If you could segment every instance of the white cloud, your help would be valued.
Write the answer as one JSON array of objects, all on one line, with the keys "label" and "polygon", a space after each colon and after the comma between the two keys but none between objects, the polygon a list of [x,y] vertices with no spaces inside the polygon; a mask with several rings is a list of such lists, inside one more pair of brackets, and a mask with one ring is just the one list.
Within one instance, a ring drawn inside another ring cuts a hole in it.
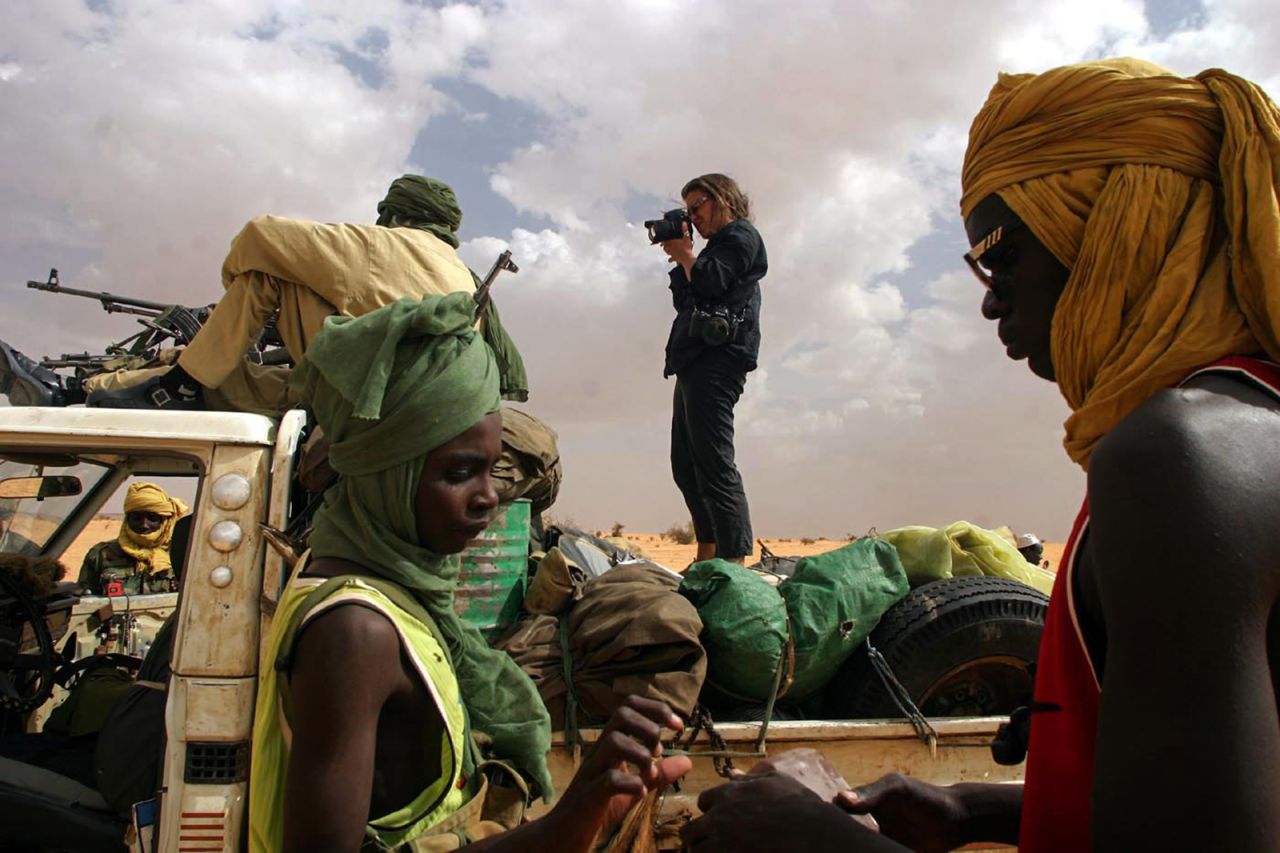
[{"label": "white cloud", "polygon": [[[56,262],[69,284],[199,301],[216,297],[220,255],[242,221],[261,212],[364,221],[422,133],[446,113],[500,135],[503,98],[541,119],[482,168],[494,189],[520,211],[548,217],[545,224],[473,237],[462,254],[481,273],[501,248],[511,248],[522,272],[500,278],[495,292],[507,324],[523,348],[535,388],[531,407],[560,430],[566,466],[563,510],[588,525],[668,526],[683,511],[665,462],[671,386],[661,378],[661,356],[671,315],[664,259],[638,229],[637,200],[661,208],[693,174],[726,170],[751,194],[770,254],[761,360],[739,407],[739,455],[760,532],[813,535],[967,518],[1064,533],[1082,482],[1057,446],[1065,410],[1054,388],[1004,359],[991,327],[978,316],[979,288],[962,268],[943,273],[962,250],[955,208],[967,126],[1000,70],[1032,70],[1112,53],[1139,54],[1189,74],[1218,64],[1280,90],[1279,15],[1268,0],[1210,0],[1192,29],[1156,38],[1138,0],[940,3],[730,0],[682,3],[521,0],[438,6],[389,0],[196,4],[141,0],[98,12],[74,0],[49,0],[0,12],[1,159],[0,251],[9,278],[35,277]],[[35,315],[31,294],[3,292],[0,338],[46,351],[84,347],[84,335],[114,336],[94,306],[60,302],[56,324]],[[476,110],[444,82],[470,83],[497,97]]]},{"label": "white cloud", "polygon": [[[26,5],[0,28],[0,55],[24,71],[4,82],[7,122],[0,134],[0,154],[9,166],[1,179],[7,201],[0,215],[0,250],[16,254],[35,246],[96,248],[101,257],[90,267],[61,264],[64,280],[156,297],[176,289],[186,298],[213,300],[219,291],[217,271],[225,247],[241,223],[264,210],[323,219],[372,219],[374,203],[405,161],[420,126],[448,103],[430,85],[431,76],[460,72],[465,53],[480,38],[482,18],[476,9],[413,10],[395,3],[362,4],[359,14],[346,4],[220,4],[128,3],[100,13],[66,1]],[[338,47],[352,50],[373,26],[389,26],[385,85],[372,90],[336,60]]]}]

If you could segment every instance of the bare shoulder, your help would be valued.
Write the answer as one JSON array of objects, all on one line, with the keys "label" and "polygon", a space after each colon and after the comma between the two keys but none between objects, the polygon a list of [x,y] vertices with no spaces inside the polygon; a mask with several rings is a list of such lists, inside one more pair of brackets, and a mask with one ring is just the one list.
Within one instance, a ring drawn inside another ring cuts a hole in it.
[{"label": "bare shoulder", "polygon": [[312,675],[322,677],[329,690],[349,681],[349,687],[379,688],[389,692],[401,681],[400,646],[398,633],[388,617],[374,609],[355,603],[345,603],[334,606],[307,621],[296,640],[291,677],[295,689]]},{"label": "bare shoulder", "polygon": [[1246,460],[1253,465],[1270,462],[1280,468],[1280,454],[1269,452],[1280,439],[1280,400],[1240,381],[1206,375],[1185,387],[1165,390],[1149,399],[1123,420],[1100,441],[1093,457],[1091,468],[1103,474],[1136,472],[1147,466],[1163,467],[1172,464],[1184,473],[1199,468],[1212,469]]},{"label": "bare shoulder", "polygon": [[[1280,491],[1280,405],[1266,392],[1235,379],[1208,375],[1150,398],[1098,443],[1089,470],[1090,517],[1085,546],[1091,565],[1092,590],[1081,580],[1077,587],[1100,608],[1106,641],[1093,789],[1093,832],[1099,849],[1272,850],[1280,827],[1274,806],[1280,783],[1280,748],[1276,713],[1280,636],[1273,628],[1280,604],[1280,526],[1273,523]],[[1208,823],[1182,820],[1187,814],[1215,815]]]},{"label": "bare shoulder", "polygon": [[1227,576],[1252,595],[1274,595],[1280,588],[1280,525],[1274,524],[1274,510],[1280,499],[1280,400],[1240,381],[1206,375],[1187,386],[1162,392],[1145,402],[1100,441],[1092,457],[1089,473],[1092,551],[1101,564],[1107,564],[1107,585],[1133,579],[1146,583],[1186,582],[1188,591],[1202,592],[1207,581]]}]

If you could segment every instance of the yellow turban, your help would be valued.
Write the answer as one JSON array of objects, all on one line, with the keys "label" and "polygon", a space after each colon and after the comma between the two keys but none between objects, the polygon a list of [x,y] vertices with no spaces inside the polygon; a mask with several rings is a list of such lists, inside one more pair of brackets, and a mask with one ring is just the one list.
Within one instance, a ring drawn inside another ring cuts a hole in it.
[{"label": "yellow turban", "polygon": [[1114,59],[1053,69],[1042,74],[1001,75],[971,127],[962,174],[961,212],[966,218],[985,197],[996,192],[1071,273],[1052,320],[1051,349],[1057,382],[1073,413],[1066,422],[1065,446],[1072,459],[1086,468],[1094,445],[1107,431],[1157,391],[1176,385],[1195,369],[1227,355],[1264,353],[1280,361],[1280,111],[1257,85],[1216,68],[1185,79],[1153,64],[1131,59]]},{"label": "yellow turban", "polygon": [[166,517],[165,522],[156,530],[146,535],[137,533],[130,528],[127,519],[122,523],[117,541],[124,552],[135,560],[137,571],[141,573],[150,573],[171,570],[169,548],[175,522],[188,512],[188,508],[181,499],[170,497],[159,485],[143,482],[134,482],[127,491],[124,503],[124,512],[152,512]]}]

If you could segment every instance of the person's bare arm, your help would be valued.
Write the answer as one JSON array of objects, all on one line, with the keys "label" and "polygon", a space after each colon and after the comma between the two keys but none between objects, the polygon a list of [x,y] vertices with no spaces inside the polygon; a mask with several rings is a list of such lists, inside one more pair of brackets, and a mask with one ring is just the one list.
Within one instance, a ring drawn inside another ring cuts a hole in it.
[{"label": "person's bare arm", "polygon": [[1275,520],[1280,498],[1280,413],[1271,398],[1233,382],[1208,378],[1190,388],[1166,392],[1150,400],[1103,439],[1093,455],[1089,479],[1091,519],[1088,543],[1107,639],[1093,796],[1093,831],[1096,850],[1274,850],[1280,830],[1280,727],[1267,647],[1267,633],[1280,591],[1280,527]]},{"label": "person's bare arm", "polygon": [[901,853],[910,849],[866,826],[792,777],[775,773],[747,775],[701,793],[697,806],[703,814],[685,826],[681,833],[685,846],[700,853],[770,853],[781,850],[797,853]]},{"label": "person's bare arm", "polygon": [[385,617],[363,606],[343,605],[322,614],[307,625],[297,641],[289,685],[292,736],[284,802],[284,851],[358,851],[362,843],[370,809],[378,719],[386,700],[397,690],[408,689],[400,664],[400,643],[394,627]]},{"label": "person's bare arm", "polygon": [[461,848],[469,853],[520,853],[531,850],[554,850],[560,853],[588,853],[599,835],[618,824],[632,806],[650,790],[665,787],[691,769],[691,760],[683,756],[662,758],[661,734],[664,727],[677,731],[684,725],[665,703],[631,695],[611,717],[596,745],[552,810],[542,818],[508,832]]},{"label": "person's bare arm", "polygon": [[939,853],[977,842],[992,842],[1017,845],[1019,834],[1023,788],[1021,784],[965,783],[946,786],[937,786],[895,773],[858,788],[840,793],[835,800],[836,805],[854,814],[867,814],[875,818],[882,834],[919,853]]}]

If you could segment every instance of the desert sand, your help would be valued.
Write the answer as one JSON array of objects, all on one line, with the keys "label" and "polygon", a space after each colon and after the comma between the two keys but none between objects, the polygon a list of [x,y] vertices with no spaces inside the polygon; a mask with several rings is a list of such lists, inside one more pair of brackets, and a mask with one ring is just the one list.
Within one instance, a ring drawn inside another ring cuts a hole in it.
[{"label": "desert sand", "polygon": [[[659,534],[624,532],[623,536],[634,549],[651,559],[677,571],[681,571],[692,562],[696,551],[696,544],[682,545]],[[63,555],[62,562],[67,568],[67,580],[73,580],[77,575],[85,553],[96,543],[117,537],[121,517],[100,516],[95,518]],[[777,556],[797,557],[825,553],[848,543],[844,540],[795,538],[763,539],[766,547]],[[1048,568],[1056,571],[1064,545],[1046,543],[1044,556],[1049,562]],[[746,562],[750,564],[760,560],[761,554],[758,545]]]},{"label": "desert sand", "polygon": [[[692,562],[696,553],[696,544],[683,545],[658,534],[624,533],[623,537],[639,554],[680,572]],[[763,541],[770,552],[779,557],[796,557],[825,553],[847,544],[845,540],[812,539],[797,539],[768,539]],[[761,559],[761,550],[758,544],[747,561],[748,565]]]},{"label": "desert sand", "polygon": [[[691,563],[696,553],[696,544],[682,545],[658,534],[624,533],[623,537],[647,557],[677,571],[681,571]],[[824,553],[847,544],[847,540],[792,538],[762,540],[766,547],[775,555],[781,557],[801,557]],[[1044,558],[1049,561],[1048,569],[1056,571],[1064,545],[1045,543]],[[746,564],[757,562],[762,555],[758,544]]]},{"label": "desert sand", "polygon": [[94,545],[100,542],[117,538],[122,517],[99,516],[94,518],[65,552],[61,558],[61,562],[66,568],[65,580],[76,580],[85,554]]}]

